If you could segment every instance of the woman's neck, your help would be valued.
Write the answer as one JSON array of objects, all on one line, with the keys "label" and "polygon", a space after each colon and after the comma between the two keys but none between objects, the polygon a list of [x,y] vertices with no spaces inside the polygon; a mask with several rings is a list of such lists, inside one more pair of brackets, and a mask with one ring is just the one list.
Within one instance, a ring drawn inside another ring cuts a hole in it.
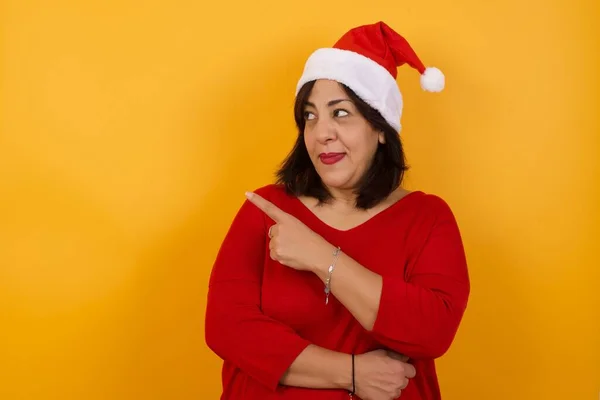
[{"label": "woman's neck", "polygon": [[342,210],[346,210],[350,211],[355,210],[356,201],[357,197],[356,193],[352,190],[339,189],[331,188],[327,188],[332,197],[331,201],[328,202],[332,208]]},{"label": "woman's neck", "polygon": [[[359,211],[356,207],[357,196],[353,190],[344,190],[327,188],[332,197],[330,201],[326,202],[328,207],[341,213],[350,213]],[[369,210],[367,210],[367,213],[376,213],[382,209],[386,208],[400,199],[410,192],[409,190],[400,187],[394,191],[385,199],[376,206]]]}]

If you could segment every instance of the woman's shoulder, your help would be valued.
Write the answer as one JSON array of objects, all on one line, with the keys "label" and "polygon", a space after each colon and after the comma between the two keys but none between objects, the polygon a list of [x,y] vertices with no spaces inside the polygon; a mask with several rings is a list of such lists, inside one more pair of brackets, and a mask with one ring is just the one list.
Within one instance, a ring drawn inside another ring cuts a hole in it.
[{"label": "woman's shoulder", "polygon": [[426,218],[453,217],[455,216],[449,201],[446,198],[439,194],[423,191],[425,190],[414,190],[405,195],[408,205],[412,212],[416,215]]},{"label": "woman's shoulder", "polygon": [[253,192],[257,194],[280,208],[285,209],[296,204],[297,199],[294,195],[289,193],[286,189],[284,185],[275,183],[269,183],[254,189]]},{"label": "woman's shoulder", "polygon": [[285,188],[283,185],[274,183],[269,183],[261,186],[257,187],[253,190],[253,192],[262,196],[263,197],[267,196],[280,195],[281,193],[285,193]]},{"label": "woman's shoulder", "polygon": [[255,188],[253,192],[270,201],[287,201],[295,199],[294,195],[289,194],[284,185],[275,183],[271,183]]},{"label": "woman's shoulder", "polygon": [[416,193],[420,193],[421,203],[427,207],[437,209],[449,209],[450,207],[449,201],[442,195],[435,193],[423,191],[416,191]]}]

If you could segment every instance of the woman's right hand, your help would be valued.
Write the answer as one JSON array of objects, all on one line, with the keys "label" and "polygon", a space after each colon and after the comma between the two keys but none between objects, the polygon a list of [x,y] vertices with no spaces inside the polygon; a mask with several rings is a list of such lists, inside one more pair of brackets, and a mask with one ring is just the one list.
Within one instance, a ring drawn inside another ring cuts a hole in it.
[{"label": "woman's right hand", "polygon": [[406,362],[408,358],[398,354],[384,350],[377,350],[355,356],[355,378],[356,394],[363,400],[391,400],[396,399],[401,395],[401,391],[408,385],[409,380],[415,376],[416,372],[414,366]]}]

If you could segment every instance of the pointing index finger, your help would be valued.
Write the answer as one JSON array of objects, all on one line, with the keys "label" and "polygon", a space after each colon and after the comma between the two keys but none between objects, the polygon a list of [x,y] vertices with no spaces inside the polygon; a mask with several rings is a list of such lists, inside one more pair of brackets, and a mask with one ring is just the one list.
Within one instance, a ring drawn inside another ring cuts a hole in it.
[{"label": "pointing index finger", "polygon": [[255,205],[276,222],[280,222],[280,221],[286,214],[286,213],[270,202],[259,195],[255,193],[251,192],[246,192],[246,196],[250,202],[251,202]]}]

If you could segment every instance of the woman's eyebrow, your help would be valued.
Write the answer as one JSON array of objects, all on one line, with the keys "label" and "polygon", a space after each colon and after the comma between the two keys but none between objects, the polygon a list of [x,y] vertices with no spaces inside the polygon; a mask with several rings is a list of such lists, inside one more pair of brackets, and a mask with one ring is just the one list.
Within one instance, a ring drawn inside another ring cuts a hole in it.
[{"label": "woman's eyebrow", "polygon": [[[350,99],[342,98],[343,99],[338,99],[332,100],[327,103],[327,106],[330,107],[334,105],[338,104],[345,101],[351,102],[351,100]],[[316,106],[312,103],[307,101],[305,104],[306,106],[310,106],[314,108],[316,108]]]}]

